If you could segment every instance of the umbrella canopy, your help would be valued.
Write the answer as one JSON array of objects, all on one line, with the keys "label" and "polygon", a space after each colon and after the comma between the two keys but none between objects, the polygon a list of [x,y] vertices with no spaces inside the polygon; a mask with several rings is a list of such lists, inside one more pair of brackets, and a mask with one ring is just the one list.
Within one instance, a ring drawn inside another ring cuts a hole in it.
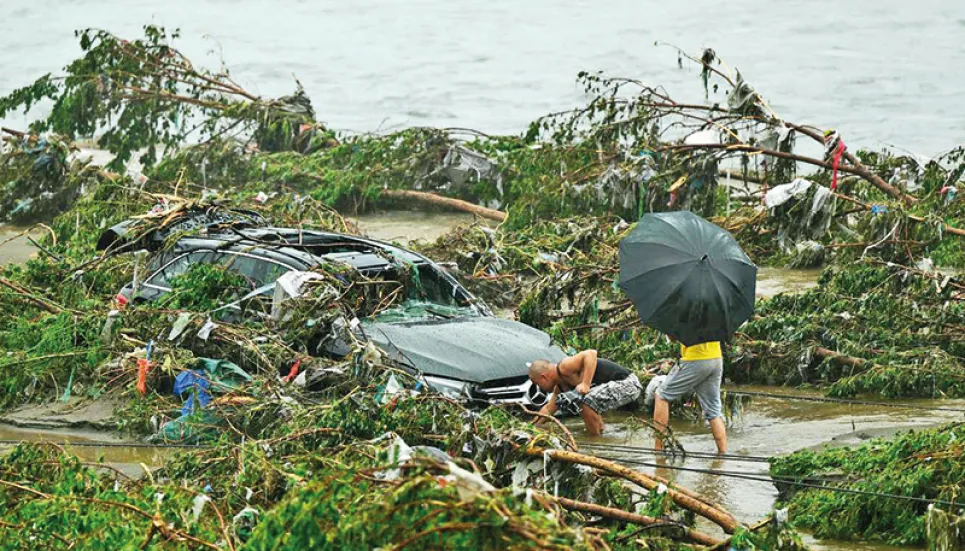
[{"label": "umbrella canopy", "polygon": [[643,323],[673,337],[688,346],[705,342],[727,340],[739,326],[754,313],[757,268],[727,231],[688,211],[645,214],[635,229],[620,242],[620,270],[619,285],[634,303]]}]

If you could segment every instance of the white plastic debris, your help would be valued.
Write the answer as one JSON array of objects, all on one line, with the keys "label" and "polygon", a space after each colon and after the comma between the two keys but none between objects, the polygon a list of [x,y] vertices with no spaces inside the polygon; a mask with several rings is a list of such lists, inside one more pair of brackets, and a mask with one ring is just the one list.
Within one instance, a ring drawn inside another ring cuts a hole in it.
[{"label": "white plastic debris", "polygon": [[212,332],[218,326],[210,319],[208,319],[199,331],[197,335],[200,338],[206,342],[210,336]]},{"label": "white plastic debris", "polygon": [[701,131],[695,132],[687,136],[684,140],[684,145],[714,145],[720,143],[719,133],[715,130],[703,130]]},{"label": "white plastic debris", "polygon": [[496,488],[484,479],[478,474],[467,470],[460,467],[452,462],[448,463],[451,478],[452,476],[456,486],[457,490],[462,500],[472,499],[482,493],[488,493],[495,492]]},{"label": "white plastic debris", "polygon": [[205,494],[198,494],[193,501],[192,513],[192,517],[195,522],[199,519],[201,513],[204,507],[207,502],[211,501],[211,498]]},{"label": "white plastic debris", "polygon": [[789,513],[787,508],[782,508],[784,509],[779,509],[775,511],[774,517],[775,523],[779,526],[787,523],[789,518]]},{"label": "white plastic debris", "polygon": [[257,203],[264,204],[269,198],[268,193],[267,195],[264,191],[258,193],[254,199]]},{"label": "white plastic debris", "polygon": [[168,341],[173,341],[179,337],[185,330],[192,319],[192,314],[188,312],[182,312],[177,317],[168,336]]},{"label": "white plastic debris", "polygon": [[101,333],[101,341],[105,343],[109,343],[113,336],[113,328],[120,311],[112,308],[109,312]]},{"label": "white plastic debris", "polygon": [[397,380],[394,374],[391,374],[380,397],[379,402],[382,406],[387,403],[395,396],[401,392],[404,388]]},{"label": "white plastic debris", "polygon": [[[392,443],[388,451],[388,458],[390,463],[394,465],[400,465],[409,460],[412,456],[412,450],[401,437],[395,435]],[[385,480],[396,480],[400,478],[401,474],[400,468],[396,467],[376,473],[376,477]]]},{"label": "white plastic debris", "polygon": [[801,178],[797,178],[789,183],[776,186],[772,188],[765,194],[764,201],[767,208],[774,208],[783,204],[792,198],[800,196],[806,193],[813,184],[808,180]]},{"label": "white plastic debris", "polygon": [[299,297],[304,293],[304,286],[306,282],[313,280],[319,280],[323,277],[315,272],[299,271],[289,271],[281,276],[276,282],[273,298],[271,314],[273,319],[279,320],[284,316],[285,312],[284,304],[291,299]]},{"label": "white plastic debris", "polygon": [[259,514],[257,510],[249,506],[248,505],[232,518],[233,525],[237,527],[243,524],[253,525]]},{"label": "white plastic debris", "polygon": [[916,269],[925,272],[934,272],[936,269],[934,261],[930,257],[926,257],[919,260],[916,264]]},{"label": "white plastic debris", "polygon": [[512,487],[519,488],[528,487],[527,483],[531,474],[538,473],[543,470],[543,465],[541,459],[536,459],[526,462],[518,462],[515,467],[512,478]]}]

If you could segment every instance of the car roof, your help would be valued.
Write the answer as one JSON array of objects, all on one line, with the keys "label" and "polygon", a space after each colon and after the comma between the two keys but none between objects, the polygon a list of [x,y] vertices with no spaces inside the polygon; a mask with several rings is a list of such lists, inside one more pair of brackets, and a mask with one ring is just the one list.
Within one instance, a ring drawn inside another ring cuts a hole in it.
[{"label": "car roof", "polygon": [[298,269],[306,269],[327,261],[346,263],[360,270],[384,269],[393,263],[385,256],[414,264],[430,263],[425,257],[390,244],[339,233],[283,228],[264,227],[239,230],[229,233],[182,237],[174,247],[180,252],[210,249],[243,252],[270,259]]}]

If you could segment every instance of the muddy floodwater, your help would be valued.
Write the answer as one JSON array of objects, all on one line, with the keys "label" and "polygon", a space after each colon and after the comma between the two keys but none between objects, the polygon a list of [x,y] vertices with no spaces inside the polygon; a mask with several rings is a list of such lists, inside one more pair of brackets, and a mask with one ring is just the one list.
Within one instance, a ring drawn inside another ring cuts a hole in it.
[{"label": "muddy floodwater", "polygon": [[136,478],[145,475],[145,469],[153,469],[163,464],[165,458],[177,449],[146,446],[104,431],[76,429],[48,429],[26,428],[0,424],[0,453],[4,453],[17,442],[46,442],[58,445],[68,450],[85,462],[106,464],[130,477]]},{"label": "muddy floodwater", "polygon": [[459,226],[468,226],[475,223],[490,226],[496,223],[479,219],[468,213],[451,213],[408,211],[387,211],[370,213],[355,217],[347,217],[347,219],[357,224],[362,232],[373,239],[407,245],[418,241],[429,242],[434,241]]},{"label": "muddy floodwater", "polygon": [[[728,425],[729,455],[765,457],[787,454],[796,450],[832,445],[856,445],[871,438],[892,435],[900,431],[927,427],[946,422],[965,421],[965,413],[946,411],[923,411],[872,406],[862,406],[754,397]],[[721,504],[742,521],[753,523],[772,512],[778,492],[769,480],[768,464],[749,460],[689,458],[658,460],[653,454],[628,448],[654,448],[654,439],[648,429],[629,431],[626,415],[617,414],[608,418],[607,432],[599,438],[587,437],[578,418],[567,423],[580,445],[598,455],[625,461],[645,472],[656,472]],[[715,444],[704,422],[697,423],[676,420],[670,423],[685,451],[715,453]],[[849,542],[816,541],[813,548],[829,550],[891,550],[897,547],[861,545]],[[965,400],[904,400],[903,403],[965,410]],[[768,387],[732,387],[738,391],[776,393],[806,397],[820,394]],[[768,479],[759,481],[694,471],[711,470]]]},{"label": "muddy floodwater", "polygon": [[38,250],[27,240],[28,236],[32,236],[36,239],[36,232],[25,233],[26,228],[19,228],[10,226],[0,225],[0,266],[12,263],[23,262],[35,254]]}]

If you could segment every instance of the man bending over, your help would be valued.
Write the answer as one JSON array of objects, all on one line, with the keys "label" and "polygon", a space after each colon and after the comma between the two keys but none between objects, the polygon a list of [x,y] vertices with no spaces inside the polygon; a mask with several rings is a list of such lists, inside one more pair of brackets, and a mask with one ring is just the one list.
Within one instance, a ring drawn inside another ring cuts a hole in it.
[{"label": "man bending over", "polygon": [[547,360],[537,360],[530,363],[529,379],[545,392],[551,393],[550,399],[540,411],[541,414],[552,415],[558,410],[567,415],[580,415],[591,435],[601,435],[605,426],[600,414],[623,406],[637,399],[643,390],[637,377],[627,369],[611,361],[598,358],[596,350],[587,350],[553,364]]}]

